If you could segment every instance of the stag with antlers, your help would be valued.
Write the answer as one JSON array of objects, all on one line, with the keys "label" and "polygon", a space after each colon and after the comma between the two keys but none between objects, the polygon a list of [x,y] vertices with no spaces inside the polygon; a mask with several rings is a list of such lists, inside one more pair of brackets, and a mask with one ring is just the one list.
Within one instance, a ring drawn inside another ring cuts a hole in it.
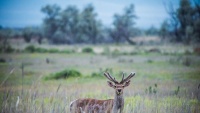
[{"label": "stag with antlers", "polygon": [[119,82],[114,78],[107,72],[105,72],[104,75],[109,81],[107,81],[108,85],[113,88],[115,89],[115,95],[114,99],[102,100],[92,99],[88,98],[82,99],[78,99],[72,102],[71,101],[70,108],[70,113],[122,113],[124,106],[123,88],[124,89],[126,87],[130,85],[130,80],[135,74],[136,73],[131,73],[128,77],[124,78],[124,72],[122,75],[122,80]]}]

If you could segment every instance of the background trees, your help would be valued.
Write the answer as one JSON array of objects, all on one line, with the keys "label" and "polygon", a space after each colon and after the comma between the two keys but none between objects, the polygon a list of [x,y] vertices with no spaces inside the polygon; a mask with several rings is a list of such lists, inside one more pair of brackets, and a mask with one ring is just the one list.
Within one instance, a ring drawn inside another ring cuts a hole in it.
[{"label": "background trees", "polygon": [[61,9],[61,7],[55,4],[51,5],[47,5],[41,8],[41,12],[44,12],[45,17],[41,26],[30,26],[18,29],[9,29],[13,32],[10,33],[8,29],[0,26],[0,38],[4,37],[4,43],[6,41],[5,37],[23,37],[26,42],[30,43],[32,38],[36,38],[41,45],[43,37],[44,38],[48,39],[49,43],[56,44],[74,44],[87,43],[91,44],[102,43],[122,43],[127,42],[130,44],[135,44],[132,39],[134,37],[139,35],[140,36],[159,35],[162,39],[166,40],[166,39],[174,42],[178,42],[188,44],[192,42],[200,42],[200,0],[194,0],[192,1],[188,0],[180,0],[179,6],[176,10],[171,3],[167,8],[167,12],[171,18],[165,20],[161,25],[159,29],[153,26],[147,29],[141,29],[135,27],[135,21],[137,18],[134,11],[134,5],[130,4],[129,6],[125,7],[122,13],[118,13],[113,16],[113,21],[111,26],[105,27],[97,17],[98,16],[93,5],[91,4],[86,5],[81,11],[75,6],[68,6],[64,9]]},{"label": "background trees", "polygon": [[42,12],[46,14],[46,18],[44,20],[44,24],[45,36],[49,39],[50,39],[52,43],[71,43],[69,44],[76,43],[91,43],[95,44],[100,36],[101,27],[101,23],[96,18],[97,14],[94,11],[94,7],[90,4],[84,8],[82,12],[81,12],[74,6],[69,6],[65,9],[62,11],[59,6],[55,5],[48,5],[42,8]]},{"label": "background trees", "polygon": [[178,9],[174,10],[173,5],[172,7],[171,3],[168,9],[168,13],[170,16],[170,25],[169,32],[171,29],[171,34],[174,36],[173,41],[178,42],[182,42],[186,44],[188,44],[193,41],[199,41],[200,37],[200,32],[199,34],[200,28],[200,3],[198,0],[194,0],[192,3],[190,0],[180,0],[179,7]]},{"label": "background trees", "polygon": [[114,27],[110,29],[110,36],[117,42],[115,43],[124,42],[125,40],[131,44],[136,44],[129,38],[134,37],[135,33],[134,31],[136,31],[134,27],[135,23],[136,16],[134,10],[134,6],[132,3],[130,6],[125,8],[123,14],[119,15],[121,14],[115,14],[114,17],[113,25]]},{"label": "background trees", "polygon": [[[46,13],[46,16],[44,20],[43,21],[44,34],[46,38],[47,37],[52,43],[58,43],[63,41],[65,41],[61,39],[65,37],[60,35],[63,35],[59,33],[61,32],[58,31],[60,26],[59,24],[60,22],[60,18],[59,16],[61,8],[58,6],[54,4],[55,5],[48,5],[42,8],[41,10],[45,15]],[[61,37],[58,37],[59,36]]]}]

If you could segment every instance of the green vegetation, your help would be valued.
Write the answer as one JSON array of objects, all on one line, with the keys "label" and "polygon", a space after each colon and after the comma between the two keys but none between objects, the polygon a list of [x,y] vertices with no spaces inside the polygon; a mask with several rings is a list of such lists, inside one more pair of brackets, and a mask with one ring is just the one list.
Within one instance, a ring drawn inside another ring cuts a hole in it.
[{"label": "green vegetation", "polygon": [[91,74],[91,77],[102,77],[103,79],[103,77],[102,73],[97,73],[95,72]]},{"label": "green vegetation", "polygon": [[[0,26],[0,33],[1,45],[4,45],[3,49],[5,50],[5,45],[8,45],[7,40],[12,38],[16,39],[23,38],[24,42],[30,43],[34,40],[40,44],[44,43],[44,40],[48,40],[46,42],[50,44],[95,44],[110,43],[123,44],[126,42],[133,45],[141,45],[145,44],[144,41],[137,42],[133,39],[138,36],[140,37],[151,36],[158,36],[161,40],[166,42],[170,41],[173,42],[177,42],[187,44],[200,43],[200,35],[199,31],[200,21],[200,11],[199,13],[200,2],[197,0],[189,1],[191,0],[179,0],[179,5],[174,9],[173,5],[168,2],[166,2],[166,10],[170,17],[162,22],[160,29],[152,26],[145,30],[141,28],[137,28],[135,25],[135,21],[137,17],[134,4],[128,4],[121,12],[123,13],[118,12],[113,15],[113,20],[111,26],[106,26],[102,24],[101,20],[98,19],[98,15],[96,11],[95,12],[95,7],[91,4],[86,5],[83,9],[79,9],[75,6],[66,6],[64,10],[59,6],[55,4],[48,4],[42,7],[41,10],[45,17],[41,26],[27,26],[23,28],[9,28]],[[157,43],[149,40],[148,44],[157,44]],[[158,43],[163,43],[159,40]]]},{"label": "green vegetation", "polygon": [[[70,102],[78,98],[86,98],[107,99],[114,98],[114,91],[107,84],[107,80],[103,75],[104,72],[110,72],[117,80],[122,77],[122,72],[127,73],[136,72],[136,76],[131,80],[130,86],[124,90],[125,101],[124,112],[127,113],[198,113],[200,110],[200,56],[200,48],[198,44],[200,41],[200,19],[199,2],[195,0],[192,2],[188,0],[180,0],[179,8],[175,9],[170,5],[169,9],[166,7],[171,18],[163,22],[159,30],[153,26],[146,30],[135,27],[135,21],[137,12],[135,13],[133,4],[128,5],[122,12],[114,15],[112,26],[105,27],[98,18],[93,5],[88,3],[81,11],[75,6],[67,6],[63,9],[57,5],[46,5],[40,9],[45,16],[43,20],[42,26],[18,28],[5,28],[0,26],[0,84],[0,109],[2,113],[69,113]],[[180,43],[167,43],[172,41]],[[154,41],[147,38],[155,38]],[[57,44],[67,44],[58,46]]]},{"label": "green vegetation", "polygon": [[[13,111],[20,112],[40,112],[47,113],[55,111],[56,112],[68,112],[70,102],[78,98],[85,98],[108,99],[113,98],[114,92],[107,84],[107,80],[103,75],[104,72],[108,71],[119,81],[124,71],[125,75],[133,71],[137,73],[131,81],[131,85],[124,90],[125,102],[124,112],[148,112],[152,113],[157,112],[167,113],[172,112],[194,112],[199,111],[199,96],[200,92],[198,88],[200,78],[199,76],[200,60],[198,55],[193,53],[189,54],[185,51],[192,50],[192,47],[183,45],[179,47],[175,46],[127,46],[129,45],[122,46],[110,45],[105,47],[100,45],[96,46],[91,45],[75,47],[76,46],[51,47],[34,45],[34,46],[28,48],[33,48],[34,52],[27,52],[3,54],[1,55],[2,62],[0,65],[0,82],[1,80],[0,93],[1,101],[0,106],[2,110],[9,113]],[[81,51],[85,48],[91,48],[95,54],[86,54]],[[44,53],[39,53],[37,48],[50,48]],[[22,71],[21,64],[24,63],[24,73],[22,78]],[[65,50],[71,54],[62,54]],[[158,47],[160,52],[155,52]],[[52,48],[51,52],[48,51]],[[133,55],[132,52],[136,52]]]},{"label": "green vegetation", "polygon": [[28,46],[23,50],[22,51],[30,53],[72,53],[75,51],[71,50],[60,50],[55,48],[47,49],[39,47],[35,47],[34,45],[30,45]]},{"label": "green vegetation", "polygon": [[45,77],[45,80],[56,79],[56,80],[59,79],[65,79],[71,77],[81,77],[81,73],[79,71],[71,69],[72,70],[65,69],[65,70],[55,73]]},{"label": "green vegetation", "polygon": [[87,48],[83,48],[82,51],[84,53],[93,53],[93,49],[90,47],[85,47]]},{"label": "green vegetation", "polygon": [[156,94],[157,92],[157,84],[154,84],[154,86],[149,86],[149,88],[145,89],[145,93],[150,94]]}]

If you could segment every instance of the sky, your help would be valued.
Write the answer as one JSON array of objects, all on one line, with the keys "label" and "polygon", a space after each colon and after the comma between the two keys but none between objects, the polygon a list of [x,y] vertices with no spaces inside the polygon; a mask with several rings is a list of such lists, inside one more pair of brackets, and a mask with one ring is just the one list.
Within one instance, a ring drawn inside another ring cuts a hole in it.
[{"label": "sky", "polygon": [[[56,4],[58,5],[63,9],[70,5],[74,5],[80,10],[82,10],[87,4],[91,4],[95,7],[95,12],[98,14],[97,19],[101,20],[104,25],[108,26],[112,25],[113,17],[114,14],[119,14],[123,13],[124,8],[128,6],[132,3],[135,7],[135,14],[136,14],[138,18],[136,20],[136,27],[143,28],[149,28],[152,26],[159,28],[161,23],[167,18],[169,17],[169,16],[166,11],[164,5],[165,3],[169,3],[170,0],[0,0],[0,25],[4,27],[14,27],[37,26],[41,25],[43,20],[45,16],[46,15],[41,12],[41,8],[47,5],[48,4]],[[179,0],[171,0],[171,4],[172,3],[174,7],[178,7],[179,3]]]}]

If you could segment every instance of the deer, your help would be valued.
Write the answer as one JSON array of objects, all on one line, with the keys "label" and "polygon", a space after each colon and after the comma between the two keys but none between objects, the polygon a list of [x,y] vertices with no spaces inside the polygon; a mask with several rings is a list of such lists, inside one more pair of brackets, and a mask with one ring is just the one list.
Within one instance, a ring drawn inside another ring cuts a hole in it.
[{"label": "deer", "polygon": [[107,72],[105,72],[104,75],[109,81],[107,81],[108,86],[109,86],[115,90],[115,94],[114,99],[102,100],[87,98],[79,99],[75,100],[70,103],[70,113],[121,113],[123,112],[124,104],[123,89],[128,86],[130,85],[130,80],[135,74],[134,72],[130,73],[130,75],[128,77],[124,78],[124,73],[122,74],[122,78],[120,82],[119,82],[114,78]]}]

